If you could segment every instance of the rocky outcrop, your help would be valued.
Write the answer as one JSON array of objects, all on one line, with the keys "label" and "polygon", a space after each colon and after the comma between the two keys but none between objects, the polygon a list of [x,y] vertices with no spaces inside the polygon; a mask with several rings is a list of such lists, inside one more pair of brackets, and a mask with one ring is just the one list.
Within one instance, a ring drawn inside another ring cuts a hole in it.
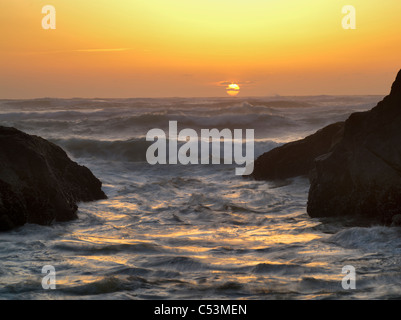
[{"label": "rocky outcrop", "polygon": [[0,231],[8,230],[26,223],[34,223],[44,225],[48,225],[55,221],[67,221],[77,218],[77,203],[81,201],[91,201],[107,198],[101,188],[102,184],[91,172],[88,168],[81,166],[69,159],[66,153],[58,146],[39,137],[26,134],[16,129],[7,127],[0,127]]},{"label": "rocky outcrop", "polygon": [[311,184],[309,193],[307,211],[311,217],[329,217],[351,215],[377,219],[386,224],[398,223],[401,212],[401,70],[391,88],[391,93],[380,102],[370,111],[352,114],[345,122],[343,136],[330,152],[317,158],[314,163],[314,168],[311,173]]},{"label": "rocky outcrop", "polygon": [[285,179],[297,176],[307,176],[313,167],[315,158],[330,151],[333,147],[341,138],[343,130],[344,122],[339,122],[330,125],[303,139],[285,144],[279,147],[273,149],[265,153],[256,159],[254,165],[254,170],[252,176],[257,180],[278,180]]},{"label": "rocky outcrop", "polygon": [[401,225],[401,70],[397,76],[389,94],[371,110],[366,112],[353,113],[345,122],[332,124],[301,140],[285,144],[262,155],[255,162],[253,177],[258,180],[269,180],[284,179],[304,175],[309,175],[311,183],[308,199],[307,212],[312,217],[323,217],[356,216],[378,221],[386,224]]}]

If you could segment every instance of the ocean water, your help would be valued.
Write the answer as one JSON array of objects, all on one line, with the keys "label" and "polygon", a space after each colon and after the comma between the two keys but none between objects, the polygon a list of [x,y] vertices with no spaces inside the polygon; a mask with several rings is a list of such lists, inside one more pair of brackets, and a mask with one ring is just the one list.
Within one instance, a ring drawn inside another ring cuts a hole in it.
[{"label": "ocean water", "polygon": [[[11,231],[0,233],[0,299],[378,299],[401,298],[401,229],[372,225],[357,225],[345,220],[312,219],[305,213],[309,183],[305,177],[272,183],[254,180],[235,175],[234,165],[149,165],[144,155],[150,143],[145,140],[146,133],[153,128],[167,129],[169,120],[178,121],[178,128],[207,129],[255,129],[255,156],[286,142],[301,138],[332,122],[344,120],[353,112],[371,109],[382,97],[375,96],[354,96],[350,97],[316,96],[311,97],[229,98],[109,99],[62,99],[0,100],[0,125],[12,126],[31,134],[39,135],[63,147],[74,161],[86,166],[102,181],[107,200],[79,204],[78,219],[49,226],[27,225]],[[56,290],[42,289],[42,268],[50,264],[56,269]],[[356,289],[342,289],[342,267],[351,265],[356,269]]]}]

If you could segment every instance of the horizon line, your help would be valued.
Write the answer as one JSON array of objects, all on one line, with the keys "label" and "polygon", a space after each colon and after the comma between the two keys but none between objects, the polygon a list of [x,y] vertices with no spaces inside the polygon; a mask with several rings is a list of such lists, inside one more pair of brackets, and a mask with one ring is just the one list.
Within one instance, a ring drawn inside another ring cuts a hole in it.
[{"label": "horizon line", "polygon": [[227,99],[238,100],[243,99],[266,98],[296,97],[343,97],[372,96],[370,97],[379,96],[386,96],[391,93],[387,93],[385,94],[320,94],[298,95],[282,95],[278,94],[274,95],[243,96],[239,97],[221,96],[171,96],[149,97],[144,96],[130,97],[80,97],[76,96],[72,97],[55,97],[47,96],[24,98],[4,98],[0,97],[0,100],[44,100],[48,99],[69,100],[77,99],[88,100],[102,100],[125,99]]}]

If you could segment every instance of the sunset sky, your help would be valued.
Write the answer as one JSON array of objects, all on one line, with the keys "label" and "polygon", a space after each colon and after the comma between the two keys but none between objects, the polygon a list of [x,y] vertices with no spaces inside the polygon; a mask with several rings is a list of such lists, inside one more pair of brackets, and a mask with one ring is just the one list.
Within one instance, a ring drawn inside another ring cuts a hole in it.
[{"label": "sunset sky", "polygon": [[[0,98],[75,97],[124,97],[215,96],[226,96],[227,82],[240,85],[240,96],[347,94],[387,94],[401,64],[401,0],[376,1],[360,0],[341,1],[303,0],[136,0],[53,0],[49,1],[31,0],[9,0],[0,2]],[[42,8],[46,5],[53,5],[56,10],[56,30],[42,29]],[[342,29],[343,5],[353,5],[356,10],[356,30]]]}]

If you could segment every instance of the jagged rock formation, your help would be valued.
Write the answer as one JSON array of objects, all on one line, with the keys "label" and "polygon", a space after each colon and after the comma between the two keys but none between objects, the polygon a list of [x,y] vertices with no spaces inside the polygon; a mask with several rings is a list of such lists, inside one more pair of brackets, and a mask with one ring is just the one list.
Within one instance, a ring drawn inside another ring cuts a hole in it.
[{"label": "jagged rock formation", "polygon": [[0,231],[8,230],[26,223],[34,223],[44,225],[48,225],[55,221],[68,221],[77,217],[77,202],[105,199],[106,195],[101,189],[102,184],[87,167],[81,166],[69,159],[66,153],[58,146],[39,137],[26,134],[14,128],[0,127]]},{"label": "jagged rock formation", "polygon": [[401,70],[392,86],[391,93],[369,111],[352,114],[346,121],[342,138],[329,154],[322,155],[315,160],[314,168],[311,173],[311,184],[308,201],[308,214],[313,217],[327,217],[351,215],[377,219],[386,224],[397,223],[401,210]]},{"label": "jagged rock formation", "polygon": [[330,151],[333,146],[338,142],[342,134],[344,122],[339,122],[330,125],[303,139],[285,144],[279,147],[273,149],[265,153],[256,159],[254,165],[254,169],[252,176],[257,180],[279,180],[299,176],[308,175],[313,166],[315,158]]},{"label": "jagged rock formation", "polygon": [[311,184],[309,192],[307,210],[310,217],[323,217],[356,216],[375,220],[386,224],[401,225],[401,70],[397,76],[390,93],[370,111],[354,113],[343,123],[332,124],[301,140],[289,143],[265,153],[256,160],[253,177],[260,180],[284,179],[302,175],[309,175]]}]

